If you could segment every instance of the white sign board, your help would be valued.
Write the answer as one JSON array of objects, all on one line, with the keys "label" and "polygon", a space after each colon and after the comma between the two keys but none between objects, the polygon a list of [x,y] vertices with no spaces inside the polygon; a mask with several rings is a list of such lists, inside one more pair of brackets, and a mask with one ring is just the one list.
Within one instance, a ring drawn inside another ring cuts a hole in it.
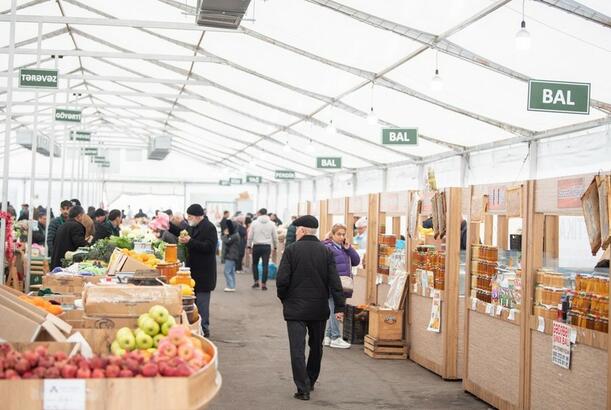
[{"label": "white sign board", "polygon": [[44,384],[43,410],[85,410],[86,394],[86,383],[85,379],[45,379]]},{"label": "white sign board", "polygon": [[552,345],[552,363],[566,369],[570,368],[571,347],[571,343],[570,339],[571,329],[569,325],[555,321],[553,322]]}]

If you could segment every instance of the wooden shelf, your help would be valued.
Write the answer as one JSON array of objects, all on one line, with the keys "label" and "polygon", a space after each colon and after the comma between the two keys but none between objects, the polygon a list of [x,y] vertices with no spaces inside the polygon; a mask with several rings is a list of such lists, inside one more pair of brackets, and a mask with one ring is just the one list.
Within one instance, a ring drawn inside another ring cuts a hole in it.
[{"label": "wooden shelf", "polygon": [[[576,343],[585,345],[606,351],[608,348],[608,335],[609,334],[593,330],[575,326],[571,326],[571,328],[576,330],[577,334]],[[544,318],[543,317],[531,315],[530,318],[530,330],[538,330],[539,326],[539,319],[543,320],[545,323],[544,330],[541,332],[551,336],[553,327],[553,320]]]},{"label": "wooden shelf", "polygon": [[[497,305],[489,304],[485,302],[481,301],[477,299],[471,298],[467,299],[468,307],[471,311],[483,314],[497,320],[500,320],[518,326],[520,325],[520,311],[515,309],[515,320],[509,320],[510,309],[503,307],[499,314],[497,314]],[[475,301],[475,309],[473,309],[474,305],[474,299]]]}]

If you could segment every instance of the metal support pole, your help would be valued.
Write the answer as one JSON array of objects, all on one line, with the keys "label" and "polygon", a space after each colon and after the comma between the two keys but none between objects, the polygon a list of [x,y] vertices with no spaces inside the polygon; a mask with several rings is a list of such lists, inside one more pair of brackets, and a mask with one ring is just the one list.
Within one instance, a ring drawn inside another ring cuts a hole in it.
[{"label": "metal support pole", "polygon": [[[14,64],[15,38],[16,14],[17,0],[11,0],[11,17],[9,32],[9,51],[8,60],[6,102],[7,100],[5,127],[4,145],[3,170],[2,195],[2,210],[8,212],[8,179],[10,155],[10,141],[11,133],[12,111],[13,77]],[[4,284],[5,259],[6,241],[6,220],[1,218],[0,227],[0,284]]]},{"label": "metal support pole", "polygon": [[334,176],[330,176],[329,194],[329,198],[333,198],[334,196],[335,185],[334,182]]},{"label": "metal support pole", "polygon": [[314,204],[317,200],[317,181],[318,180],[314,179],[312,181],[312,201]]},{"label": "metal support pole", "polygon": [[353,172],[352,175],[352,183],[353,191],[352,195],[353,197],[357,195],[357,189],[358,177],[357,172]]},{"label": "metal support pole", "polygon": [[187,184],[185,181],[183,184],[183,209],[187,210]]},{"label": "metal support pole", "polygon": [[[35,209],[34,204],[36,173],[36,159],[39,135],[38,134],[38,103],[39,91],[35,90],[35,104],[33,120],[33,134],[31,152],[31,167],[30,184],[28,228],[27,239],[27,245],[26,250],[27,254],[25,268],[25,277],[24,290],[27,294],[30,288],[31,269],[32,247],[32,231],[34,220],[34,213]],[[38,23],[37,46],[37,62],[36,67],[40,69],[40,51],[42,39],[42,23]]]},{"label": "metal support pole", "polygon": [[420,164],[418,167],[417,187],[418,190],[423,191],[426,185],[425,182],[425,171],[424,164]]},{"label": "metal support pole", "polygon": [[255,201],[255,210],[258,209],[260,209],[260,184],[257,184],[256,196]]},{"label": "metal support pole", "polygon": [[[67,147],[69,139],[67,134],[68,132],[66,123],[64,123],[64,135],[62,141],[62,159],[61,172],[60,195],[60,201],[62,201],[66,198],[64,196],[65,174],[66,163],[67,157],[68,147]],[[68,105],[69,99],[70,93],[69,95],[70,85],[70,80],[69,78],[67,83],[66,100],[66,105]],[[55,121],[55,118],[52,119]]]},{"label": "metal support pole", "polygon": [[537,179],[538,157],[538,141],[531,141],[529,144],[529,179],[533,180]]},{"label": "metal support pole", "polygon": [[[45,231],[45,243],[44,241],[45,256],[50,257],[48,246],[48,227],[51,221],[52,195],[52,188],[53,166],[55,151],[55,121],[53,117],[51,125],[50,148],[49,166],[48,177],[48,183],[47,188],[48,192],[47,199],[47,205],[46,209],[47,213],[47,225]],[[54,60],[54,67],[57,71],[58,65],[58,57],[56,56]],[[56,101],[57,93],[53,93],[53,104],[55,107]]]},{"label": "metal support pole", "polygon": [[461,160],[460,167],[459,182],[459,186],[463,187],[467,187],[468,185],[467,181],[467,177],[469,166],[470,156],[468,153],[464,153],[466,154],[461,155],[460,160]]},{"label": "metal support pole", "polygon": [[382,173],[382,192],[387,192],[388,190],[388,168],[383,168]]}]

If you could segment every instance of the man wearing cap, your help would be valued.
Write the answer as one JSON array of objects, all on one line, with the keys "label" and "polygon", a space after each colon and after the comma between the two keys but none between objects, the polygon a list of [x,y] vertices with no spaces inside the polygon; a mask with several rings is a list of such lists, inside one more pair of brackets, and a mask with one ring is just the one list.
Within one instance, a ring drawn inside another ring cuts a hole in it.
[{"label": "man wearing cap", "polygon": [[[343,320],[345,301],[342,285],[337,272],[333,255],[316,237],[318,222],[314,216],[306,215],[295,220],[297,242],[286,248],[279,266],[277,281],[277,294],[283,305],[284,318],[287,323],[293,376],[297,389],[294,397],[301,400],[309,400],[320,371],[326,322],[330,314],[328,299],[330,294],[334,301],[337,320]],[[309,338],[310,353],[306,365],[305,350],[306,332]]]},{"label": "man wearing cap", "polygon": [[199,313],[202,318],[202,328],[205,336],[209,338],[209,309],[211,293],[215,288],[216,284],[216,252],[218,239],[216,228],[208,219],[205,215],[203,207],[198,204],[192,204],[187,210],[187,219],[189,227],[182,232],[183,230],[172,222],[169,229],[171,233],[177,236],[180,243],[185,245],[187,252],[186,266],[190,268],[192,277],[195,281],[196,303]]}]

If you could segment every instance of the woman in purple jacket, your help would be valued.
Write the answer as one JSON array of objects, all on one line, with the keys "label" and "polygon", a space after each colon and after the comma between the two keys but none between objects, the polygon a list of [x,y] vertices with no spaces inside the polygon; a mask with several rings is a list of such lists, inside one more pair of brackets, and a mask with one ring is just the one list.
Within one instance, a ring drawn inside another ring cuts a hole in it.
[{"label": "woman in purple jacket", "polygon": [[[359,254],[356,251],[346,239],[346,226],[342,224],[334,224],[331,230],[327,235],[324,243],[332,252],[335,259],[337,271],[340,277],[352,277],[351,270],[353,266],[357,266],[360,262]],[[334,302],[331,296],[329,300],[330,315],[324,341],[324,345],[334,348],[349,348],[351,345],[343,340],[340,335],[339,323],[335,317],[334,310]],[[351,292],[345,292],[345,297],[352,297]]]}]

